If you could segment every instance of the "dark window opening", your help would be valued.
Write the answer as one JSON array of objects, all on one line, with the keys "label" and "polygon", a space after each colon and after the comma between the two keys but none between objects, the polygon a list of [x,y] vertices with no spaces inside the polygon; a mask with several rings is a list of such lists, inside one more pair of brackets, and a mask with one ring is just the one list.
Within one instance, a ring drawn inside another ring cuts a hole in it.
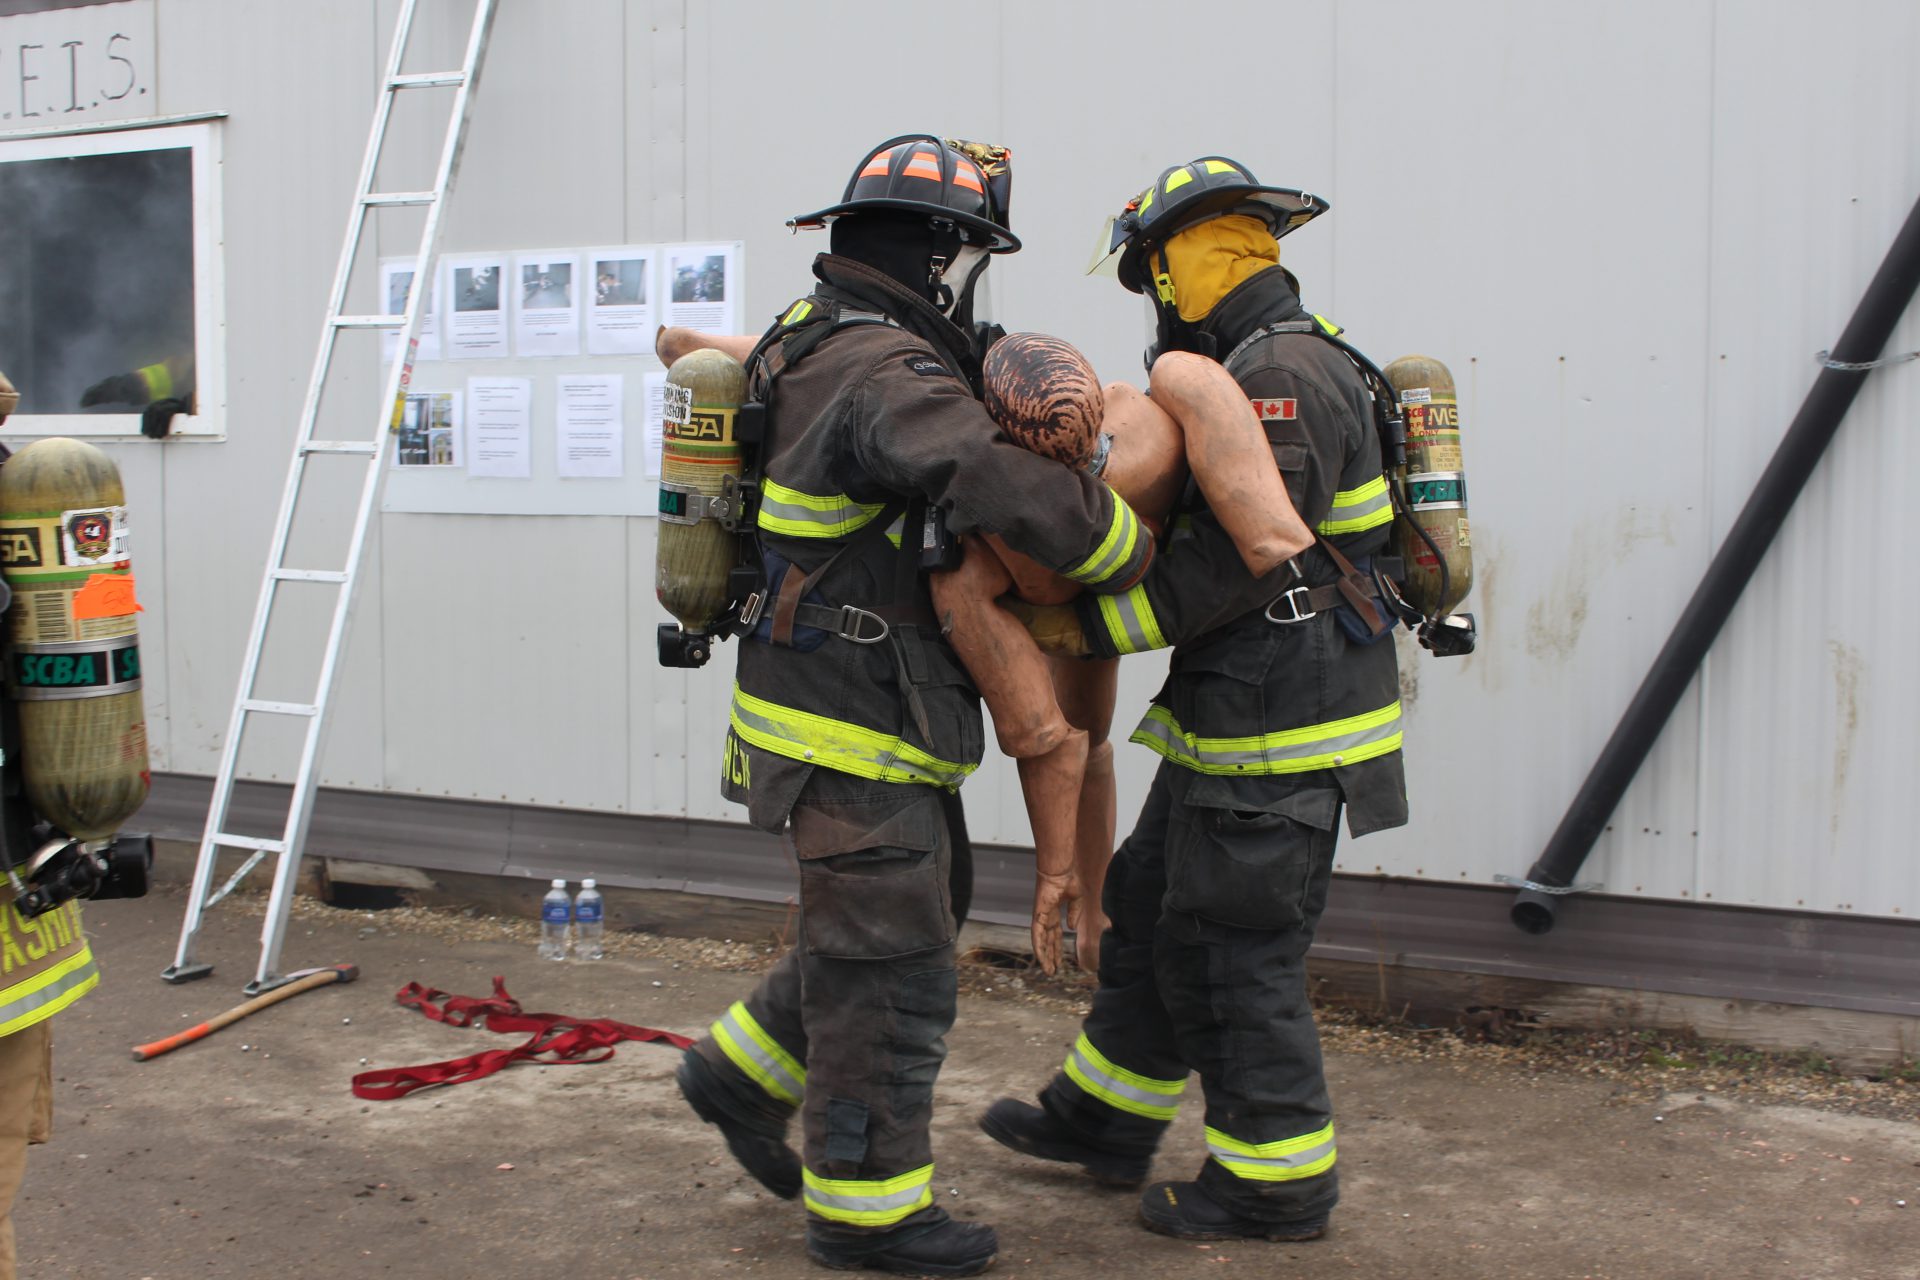
[{"label": "dark window opening", "polygon": [[0,364],[22,395],[19,414],[128,414],[156,399],[194,400],[195,324],[192,150],[182,147],[77,157],[5,161],[0,151]]}]

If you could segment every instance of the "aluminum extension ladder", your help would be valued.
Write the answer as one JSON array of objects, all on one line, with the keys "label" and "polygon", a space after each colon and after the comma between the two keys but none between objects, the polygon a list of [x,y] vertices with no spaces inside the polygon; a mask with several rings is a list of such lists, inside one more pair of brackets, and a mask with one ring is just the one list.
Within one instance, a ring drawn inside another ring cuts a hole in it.
[{"label": "aluminum extension ladder", "polygon": [[[476,0],[462,66],[456,71],[402,74],[418,0],[403,0],[378,100],[269,552],[220,761],[174,964],[160,975],[168,982],[180,983],[208,976],[213,965],[194,960],[194,945],[206,912],[230,893],[270,854],[278,858],[263,930],[257,973],[244,991],[254,995],[288,981],[278,968],[296,873],[310,825],[330,695],[342,651],[367,531],[384,473],[382,458],[396,402],[411,380],[413,354],[438,255],[443,215],[462,154],[474,90],[488,44],[497,0]],[[305,721],[304,742],[282,833],[273,839],[227,831],[245,727],[251,717],[289,717]],[[336,588],[331,620],[310,703],[275,701],[256,697],[256,685],[278,592],[288,582]],[[340,568],[291,567],[285,559],[309,459],[322,453],[363,459],[366,470],[343,564]],[[413,285],[402,316],[342,314],[369,210],[424,206],[426,213],[415,262]],[[398,330],[398,348],[379,403],[367,416],[377,424],[369,439],[331,440],[314,438],[339,334],[343,329]],[[410,90],[452,87],[455,91],[432,190],[379,192],[373,189],[397,96]],[[248,850],[248,858],[218,891],[209,895],[220,849]]]}]

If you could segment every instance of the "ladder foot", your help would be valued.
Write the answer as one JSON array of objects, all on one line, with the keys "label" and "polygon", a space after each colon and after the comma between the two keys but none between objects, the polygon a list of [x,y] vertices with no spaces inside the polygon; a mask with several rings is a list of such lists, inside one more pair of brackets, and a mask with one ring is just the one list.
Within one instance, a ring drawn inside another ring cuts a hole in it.
[{"label": "ladder foot", "polygon": [[250,998],[260,995],[286,985],[291,982],[297,980],[297,976],[283,975],[277,975],[264,979],[256,979],[243,986],[243,994]]},{"label": "ladder foot", "polygon": [[211,976],[214,966],[209,963],[189,963],[170,966],[162,971],[161,976],[164,981],[177,985]]}]

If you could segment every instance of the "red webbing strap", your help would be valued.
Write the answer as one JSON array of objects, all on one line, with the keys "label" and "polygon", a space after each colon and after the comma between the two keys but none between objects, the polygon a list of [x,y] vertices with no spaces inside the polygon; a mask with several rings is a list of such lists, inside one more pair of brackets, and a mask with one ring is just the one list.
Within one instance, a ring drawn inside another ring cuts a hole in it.
[{"label": "red webbing strap", "polygon": [[492,998],[463,997],[410,982],[396,994],[397,1002],[439,1022],[458,1027],[473,1026],[477,1020],[487,1030],[503,1034],[529,1034],[529,1039],[517,1047],[486,1051],[451,1060],[416,1066],[378,1069],[354,1075],[350,1088],[355,1097],[370,1100],[394,1100],[424,1087],[463,1083],[490,1075],[520,1061],[535,1061],[548,1065],[591,1064],[612,1058],[616,1044],[627,1041],[664,1043],[677,1048],[687,1048],[693,1041],[676,1033],[605,1019],[578,1019],[559,1014],[525,1012],[505,988],[503,978],[494,977]]}]

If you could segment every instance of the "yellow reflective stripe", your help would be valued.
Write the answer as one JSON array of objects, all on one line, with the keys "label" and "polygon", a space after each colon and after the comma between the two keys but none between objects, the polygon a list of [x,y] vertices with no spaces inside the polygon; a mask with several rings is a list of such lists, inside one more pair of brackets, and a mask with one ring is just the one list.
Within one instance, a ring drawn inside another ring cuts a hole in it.
[{"label": "yellow reflective stripe", "polygon": [[137,371],[146,381],[150,398],[156,400],[171,397],[174,388],[171,374],[164,363],[158,363],[143,368]]},{"label": "yellow reflective stripe", "polygon": [[1164,190],[1166,194],[1170,195],[1175,191],[1193,181],[1193,175],[1187,170],[1183,168],[1170,175],[1164,185]]},{"label": "yellow reflective stripe", "polygon": [[1355,489],[1336,491],[1327,519],[1315,525],[1318,532],[1328,536],[1359,532],[1389,523],[1394,519],[1385,476],[1378,476]]},{"label": "yellow reflective stripe", "polygon": [[1166,647],[1167,643],[1158,624],[1143,583],[1123,593],[1097,597],[1097,604],[1110,638],[1120,654],[1128,654]]},{"label": "yellow reflective stripe", "polygon": [[811,303],[804,299],[795,303],[786,315],[782,319],[781,324],[791,326],[806,318],[812,311]]},{"label": "yellow reflective stripe", "polygon": [[1184,731],[1167,706],[1153,704],[1129,740],[1146,746],[1170,761],[1196,772],[1217,775],[1262,775],[1295,773],[1354,764],[1398,751],[1402,746],[1401,705],[1398,700],[1381,709],[1338,720],[1260,735],[1231,738],[1202,738]]},{"label": "yellow reflective stripe", "polygon": [[809,1210],[829,1220],[862,1226],[890,1226],[932,1202],[931,1183],[934,1165],[930,1164],[886,1180],[827,1179],[803,1168],[804,1202]]},{"label": "yellow reflective stripe", "polygon": [[1113,494],[1113,515],[1106,536],[1094,552],[1082,561],[1064,571],[1064,576],[1086,585],[1094,585],[1109,579],[1124,566],[1130,564],[1139,539],[1140,524],[1136,515],[1118,494]]},{"label": "yellow reflective stripe", "polygon": [[1217,160],[1209,160],[1204,163],[1208,174],[1232,173],[1239,177],[1239,171],[1230,164]]},{"label": "yellow reflective stripe", "polygon": [[735,1002],[723,1016],[712,1025],[709,1032],[729,1060],[775,1098],[794,1106],[800,1105],[805,1088],[806,1074],[804,1067],[757,1023],[743,1002]]},{"label": "yellow reflective stripe", "polygon": [[1311,317],[1328,336],[1336,336],[1344,331],[1342,327],[1324,316],[1314,312]]},{"label": "yellow reflective stripe", "polygon": [[1171,1121],[1177,1113],[1179,1097],[1184,1087],[1185,1080],[1160,1080],[1132,1072],[1113,1063],[1098,1051],[1086,1034],[1082,1033],[1071,1048],[1063,1067],[1064,1073],[1087,1094],[1122,1111],[1154,1120]]},{"label": "yellow reflective stripe", "polygon": [[741,739],[773,753],[879,781],[927,784],[955,788],[978,764],[944,761],[898,737],[768,701],[746,693],[736,685],[731,716],[732,728]]},{"label": "yellow reflective stripe", "polygon": [[0,1036],[11,1034],[51,1017],[73,1004],[98,984],[99,972],[89,947],[83,942],[79,951],[47,970],[0,991]]},{"label": "yellow reflective stripe", "polygon": [[1315,1176],[1334,1166],[1337,1156],[1333,1126],[1330,1122],[1320,1130],[1294,1138],[1263,1144],[1254,1144],[1235,1139],[1217,1129],[1206,1127],[1205,1134],[1211,1157],[1238,1177],[1260,1181],[1289,1181]]},{"label": "yellow reflective stripe", "polygon": [[843,494],[813,495],[789,488],[769,478],[763,478],[761,485],[761,503],[756,522],[761,529],[786,536],[806,538],[839,538],[856,531],[871,521],[886,504],[882,503],[860,503]]}]

